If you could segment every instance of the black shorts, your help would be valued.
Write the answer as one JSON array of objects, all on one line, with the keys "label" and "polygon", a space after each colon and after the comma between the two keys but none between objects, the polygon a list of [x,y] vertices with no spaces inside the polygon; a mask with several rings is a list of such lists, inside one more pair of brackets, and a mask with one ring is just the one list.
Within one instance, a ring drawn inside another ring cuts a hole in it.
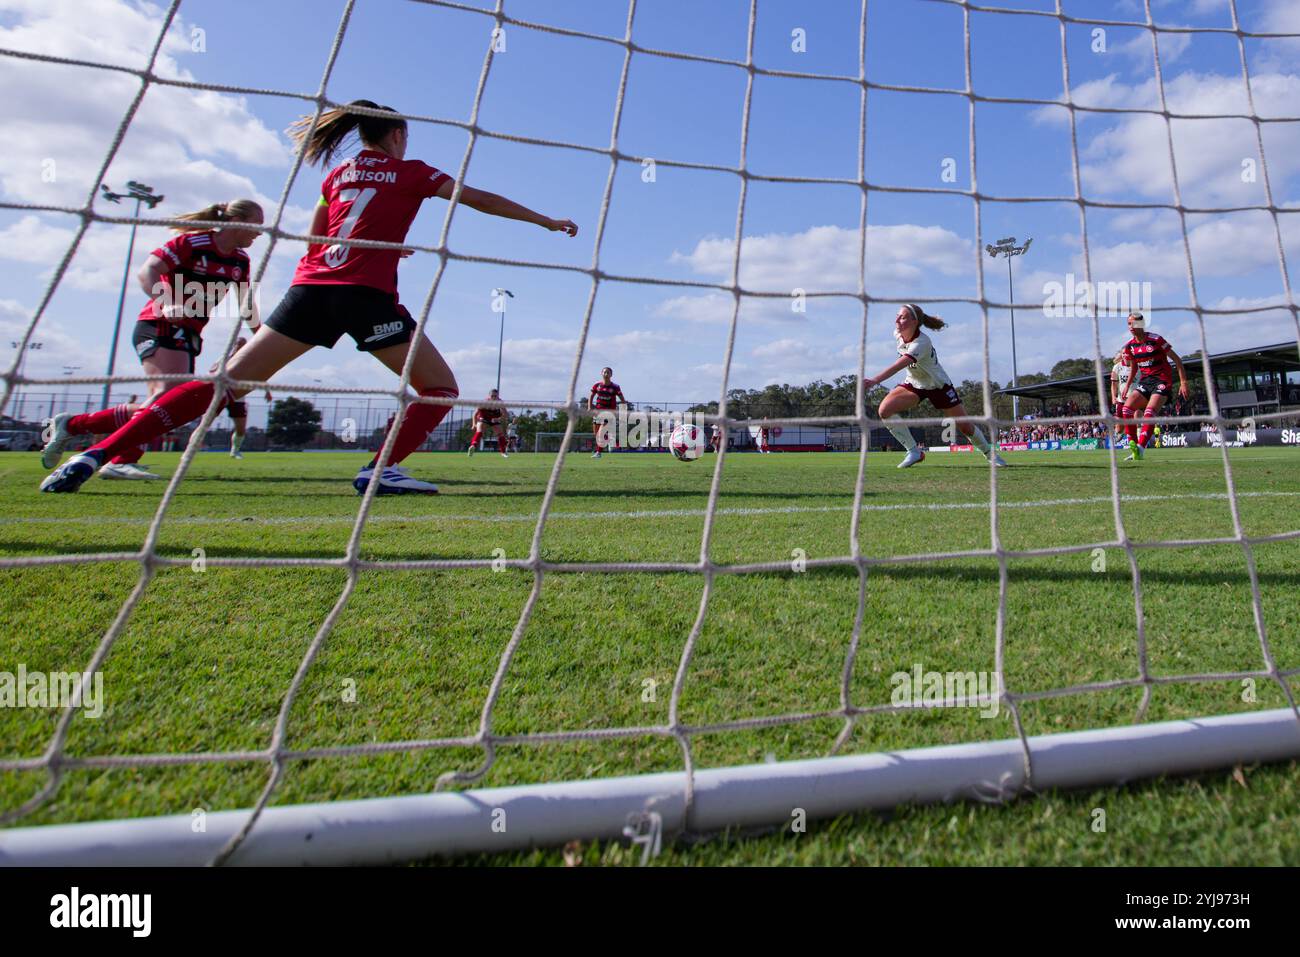
[{"label": "black shorts", "polygon": [[226,410],[231,419],[238,419],[242,418],[246,419],[248,416],[246,401],[240,400],[227,402]]},{"label": "black shorts", "polygon": [[132,342],[139,358],[143,360],[153,356],[160,348],[177,351],[187,354],[189,358],[189,374],[195,371],[195,357],[201,352],[202,342],[200,333],[163,321],[137,321],[132,336]]},{"label": "black shorts", "polygon": [[333,347],[345,332],[353,338],[359,351],[368,352],[410,342],[416,323],[393,294],[368,286],[332,284],[301,284],[292,286],[265,323],[268,327],[299,342],[316,346]]},{"label": "black shorts", "polygon": [[1133,390],[1148,398],[1158,395],[1168,397],[1172,392],[1172,381],[1162,376],[1156,375],[1148,375],[1140,378]]},{"label": "black shorts", "polygon": [[906,382],[901,384],[903,388],[923,399],[928,399],[936,409],[943,410],[954,407],[962,403],[960,398],[951,384],[945,384],[942,388],[930,389],[923,389]]}]

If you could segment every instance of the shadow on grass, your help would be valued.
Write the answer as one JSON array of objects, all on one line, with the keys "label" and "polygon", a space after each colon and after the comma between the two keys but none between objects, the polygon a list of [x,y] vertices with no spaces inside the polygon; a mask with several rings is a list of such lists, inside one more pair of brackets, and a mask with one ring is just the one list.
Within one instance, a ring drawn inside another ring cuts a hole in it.
[{"label": "shadow on grass", "polygon": [[[947,561],[870,567],[867,574],[905,580],[951,580],[958,575],[964,580],[987,582],[996,588],[1000,574],[994,560],[955,559]],[[1242,567],[1215,571],[1142,569],[1142,582],[1220,587],[1226,584],[1250,584],[1243,557]],[[1093,573],[1085,561],[1078,570],[1016,567],[1026,559],[1013,562],[1008,572],[1009,585],[1019,582],[1068,582],[1131,581],[1128,571],[1104,574]],[[102,552],[133,553],[141,548],[139,538],[123,542],[78,543],[56,552],[39,543],[0,541],[0,555],[89,555]],[[255,548],[226,552],[208,545],[205,558],[280,559],[342,559],[343,547],[334,553],[308,548]],[[365,551],[361,557],[363,561],[485,560],[490,557],[480,554],[436,554],[425,551],[403,550]],[[802,572],[746,572],[745,578],[857,578],[857,569],[847,566],[811,567]],[[542,550],[544,562],[615,562],[620,561],[695,562],[695,552],[681,558],[626,559],[603,556],[568,556]],[[1260,586],[1300,587],[1300,570],[1288,572],[1256,572]],[[155,551],[159,556],[191,561],[191,550],[163,545]],[[652,572],[652,574],[698,576],[697,571]],[[139,559],[125,558],[104,564],[136,563]],[[505,569],[525,576],[533,573],[525,569]],[[552,574],[604,574],[556,571]],[[631,569],[624,574],[646,574]]]}]

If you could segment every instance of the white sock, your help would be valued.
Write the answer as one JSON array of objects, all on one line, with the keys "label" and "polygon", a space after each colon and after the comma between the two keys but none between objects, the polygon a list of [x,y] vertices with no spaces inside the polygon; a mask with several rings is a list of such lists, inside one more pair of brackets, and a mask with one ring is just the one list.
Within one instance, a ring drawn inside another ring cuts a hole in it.
[{"label": "white sock", "polygon": [[231,444],[231,450],[234,452],[239,452],[244,440],[244,435],[237,433],[232,433]]},{"label": "white sock", "polygon": [[972,426],[972,432],[969,437],[976,448],[987,455],[991,450],[990,445],[983,435],[978,426]]},{"label": "white sock", "polygon": [[[906,426],[902,425],[900,420],[896,415],[883,419],[888,429],[891,433],[909,453],[917,446],[910,430]],[[901,424],[889,424],[896,422]]]}]

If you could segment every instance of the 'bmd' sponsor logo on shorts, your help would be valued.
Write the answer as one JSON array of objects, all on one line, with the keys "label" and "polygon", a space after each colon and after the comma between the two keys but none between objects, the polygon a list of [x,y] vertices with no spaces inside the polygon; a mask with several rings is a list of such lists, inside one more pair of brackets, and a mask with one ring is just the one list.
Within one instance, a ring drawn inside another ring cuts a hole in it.
[{"label": "'bmd' sponsor logo on shorts", "polygon": [[366,343],[390,336],[403,331],[404,327],[404,323],[400,321],[385,323],[373,326],[373,334],[365,339]]}]

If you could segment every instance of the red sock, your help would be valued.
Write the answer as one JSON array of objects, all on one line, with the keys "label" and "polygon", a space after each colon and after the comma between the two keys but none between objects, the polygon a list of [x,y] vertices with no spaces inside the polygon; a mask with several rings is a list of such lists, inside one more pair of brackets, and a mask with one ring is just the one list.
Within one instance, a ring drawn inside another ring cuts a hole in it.
[{"label": "red sock", "polygon": [[481,449],[481,444],[482,432],[475,432],[471,444],[474,449]]},{"label": "red sock", "polygon": [[1123,427],[1126,435],[1131,443],[1136,443],[1137,439],[1137,426],[1131,422],[1134,416],[1133,410],[1126,406],[1120,406],[1118,411],[1120,419],[1127,420],[1131,420],[1125,422]]},{"label": "red sock", "polygon": [[65,427],[70,435],[95,435],[108,434],[124,426],[130,418],[134,410],[129,404],[122,404],[111,408],[91,413],[77,415],[70,419]]},{"label": "red sock", "polygon": [[1145,448],[1151,434],[1152,428],[1152,423],[1145,421],[1157,414],[1148,408],[1144,413],[1143,418],[1144,420],[1139,432],[1137,441],[1139,446]]},{"label": "red sock", "polygon": [[503,454],[505,454],[507,449],[506,438],[503,436],[499,436],[497,440],[498,446],[499,451]]},{"label": "red sock", "polygon": [[133,464],[139,461],[143,456],[145,449],[143,445],[130,448],[113,457],[110,464]]},{"label": "red sock", "polygon": [[[397,465],[418,448],[449,412],[452,406],[412,403],[407,409],[400,429],[396,437],[388,465]],[[457,398],[459,394],[456,388],[448,389],[430,389],[421,391],[420,396],[431,397]],[[372,468],[377,460],[377,456],[372,462]]]},{"label": "red sock", "polygon": [[201,416],[210,404],[215,388],[211,382],[191,381],[177,386],[139,408],[127,424],[88,450],[100,453],[105,461],[119,456],[125,458],[137,451],[136,460],[143,454],[142,448],[155,439]]}]

